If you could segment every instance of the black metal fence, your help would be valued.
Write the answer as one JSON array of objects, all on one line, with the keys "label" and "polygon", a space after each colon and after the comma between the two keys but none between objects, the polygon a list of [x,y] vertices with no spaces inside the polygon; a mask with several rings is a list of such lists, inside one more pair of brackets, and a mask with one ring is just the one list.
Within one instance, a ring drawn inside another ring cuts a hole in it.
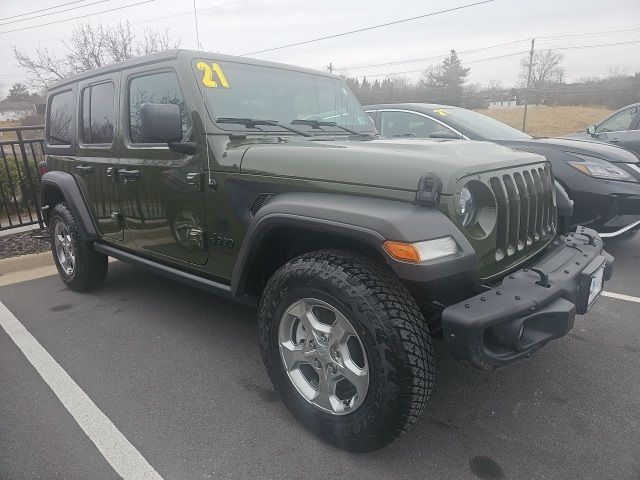
[{"label": "black metal fence", "polygon": [[39,126],[0,127],[0,230],[5,230],[21,226],[37,224],[44,226],[40,209],[39,199],[40,179],[39,162],[44,159],[43,138],[44,126]]}]

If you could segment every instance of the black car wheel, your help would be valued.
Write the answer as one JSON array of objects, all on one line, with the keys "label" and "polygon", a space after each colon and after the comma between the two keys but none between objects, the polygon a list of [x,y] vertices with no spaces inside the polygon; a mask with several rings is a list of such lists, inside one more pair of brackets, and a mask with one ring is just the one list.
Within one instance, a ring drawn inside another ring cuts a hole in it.
[{"label": "black car wheel", "polygon": [[292,260],[279,269],[269,281],[261,298],[259,309],[259,341],[267,371],[282,400],[295,417],[311,431],[335,445],[348,450],[364,452],[381,448],[409,429],[423,411],[432,388],[434,377],[434,364],[430,334],[419,308],[404,286],[384,267],[363,256],[346,251],[325,250],[310,253]]}]

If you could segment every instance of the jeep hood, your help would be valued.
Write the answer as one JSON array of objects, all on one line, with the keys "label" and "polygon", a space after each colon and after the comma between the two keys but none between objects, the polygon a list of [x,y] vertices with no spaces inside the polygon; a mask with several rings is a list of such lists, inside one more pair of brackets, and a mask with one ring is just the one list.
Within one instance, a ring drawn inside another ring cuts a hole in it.
[{"label": "jeep hood", "polygon": [[545,161],[543,156],[514,150],[494,143],[464,140],[379,139],[366,141],[343,139],[300,139],[296,138],[278,143],[255,143],[245,150],[240,167],[243,173],[296,178],[361,185],[410,191],[417,191],[419,178],[428,172],[437,175],[443,184],[442,194],[452,194],[456,183],[460,178],[478,173]]}]

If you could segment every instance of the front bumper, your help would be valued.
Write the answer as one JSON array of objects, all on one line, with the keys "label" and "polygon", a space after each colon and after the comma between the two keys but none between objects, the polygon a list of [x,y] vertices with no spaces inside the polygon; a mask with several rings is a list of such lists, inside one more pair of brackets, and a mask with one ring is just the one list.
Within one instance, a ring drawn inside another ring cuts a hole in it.
[{"label": "front bumper", "polygon": [[589,292],[592,277],[604,266],[603,280],[610,279],[613,268],[614,258],[603,250],[603,242],[594,230],[579,226],[576,231],[565,237],[558,237],[545,254],[527,267],[504,278],[501,285],[445,309],[442,315],[442,328],[452,357],[483,369],[489,369],[505,365],[531,354],[553,339],[565,336],[573,326],[575,314],[585,314],[589,307]]},{"label": "front bumper", "polygon": [[[640,184],[636,183],[600,180],[589,177],[584,180],[581,175],[580,182],[570,182],[568,186],[571,198],[574,202],[573,216],[571,220],[573,225],[585,225],[598,231],[602,238],[608,238],[615,237],[627,231],[638,229],[636,224],[640,221]],[[635,225],[627,230],[629,225]]]}]

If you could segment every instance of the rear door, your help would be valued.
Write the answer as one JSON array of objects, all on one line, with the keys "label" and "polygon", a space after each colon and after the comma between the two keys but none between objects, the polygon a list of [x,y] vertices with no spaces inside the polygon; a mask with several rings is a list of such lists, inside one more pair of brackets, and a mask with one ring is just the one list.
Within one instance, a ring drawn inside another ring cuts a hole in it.
[{"label": "rear door", "polygon": [[105,239],[123,240],[123,224],[118,203],[118,186],[116,181],[117,153],[114,141],[114,134],[117,130],[118,114],[117,116],[119,71],[111,74],[91,78],[78,84],[78,115],[76,160],[74,171],[85,184],[89,204],[98,229]]},{"label": "rear door", "polygon": [[145,103],[174,103],[180,107],[184,135],[183,140],[195,141],[192,126],[191,109],[186,101],[178,74],[170,62],[123,70],[121,80],[121,115],[123,123],[123,143],[118,174],[121,191],[122,206],[127,228],[133,241],[131,247],[152,255],[189,264],[206,264],[209,254],[206,248],[204,194],[201,181],[204,165],[202,155],[188,155],[170,151],[166,144],[153,143],[141,135],[140,106]]}]

